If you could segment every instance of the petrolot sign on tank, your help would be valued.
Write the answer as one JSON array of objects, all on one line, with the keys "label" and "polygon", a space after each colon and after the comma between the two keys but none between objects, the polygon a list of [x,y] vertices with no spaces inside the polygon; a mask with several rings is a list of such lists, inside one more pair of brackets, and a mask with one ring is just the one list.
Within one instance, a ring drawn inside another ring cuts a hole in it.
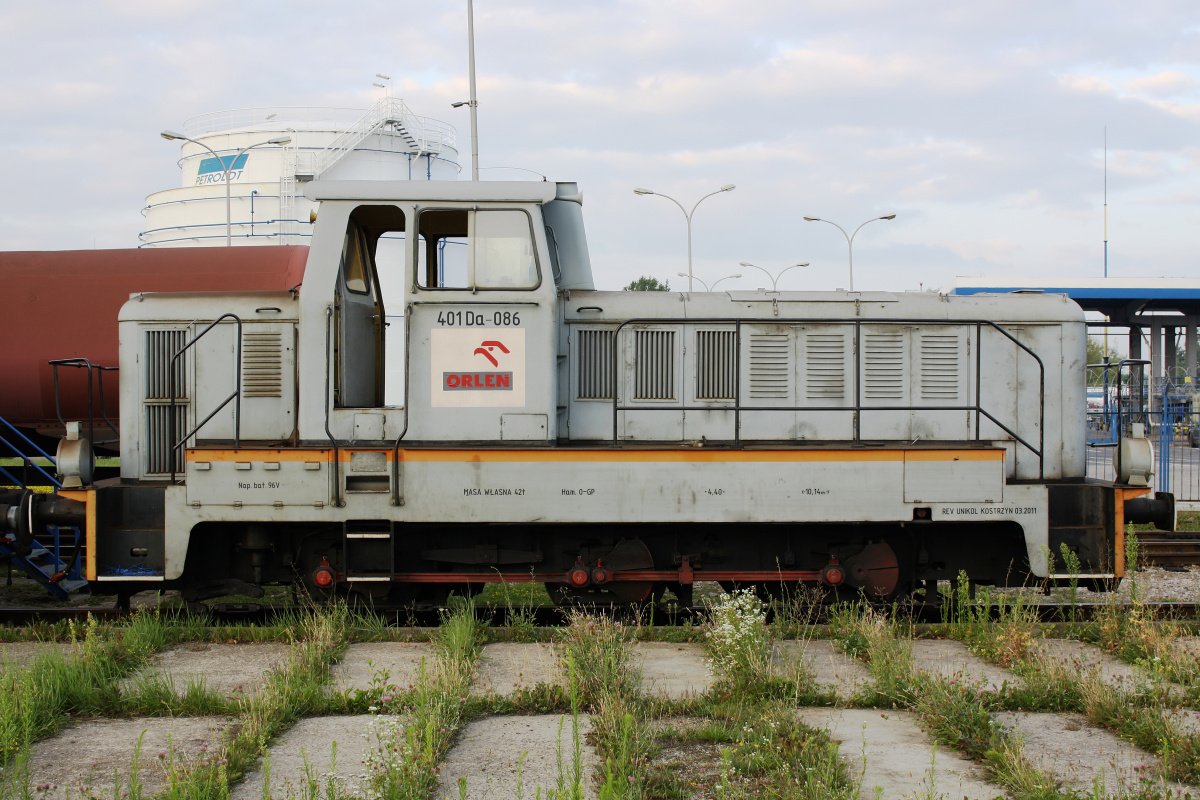
[{"label": "petrolot sign on tank", "polygon": [[242,171],[247,161],[249,154],[244,153],[235,157],[229,156],[219,159],[215,157],[204,158],[199,165],[195,186],[225,182],[225,168],[229,167],[231,180],[240,179]]},{"label": "petrolot sign on tank", "polygon": [[431,330],[431,405],[435,407],[525,407],[525,330],[520,328],[454,328]]}]

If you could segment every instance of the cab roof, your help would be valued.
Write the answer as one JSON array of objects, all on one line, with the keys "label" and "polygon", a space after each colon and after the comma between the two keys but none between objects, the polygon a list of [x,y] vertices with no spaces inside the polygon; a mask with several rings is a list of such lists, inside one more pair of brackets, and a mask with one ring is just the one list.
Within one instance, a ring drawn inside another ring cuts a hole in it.
[{"label": "cab roof", "polygon": [[547,181],[435,181],[407,180],[385,181],[363,180],[315,181],[307,185],[303,194],[312,201],[337,200],[444,202],[515,202],[544,204],[556,199],[556,183]]}]

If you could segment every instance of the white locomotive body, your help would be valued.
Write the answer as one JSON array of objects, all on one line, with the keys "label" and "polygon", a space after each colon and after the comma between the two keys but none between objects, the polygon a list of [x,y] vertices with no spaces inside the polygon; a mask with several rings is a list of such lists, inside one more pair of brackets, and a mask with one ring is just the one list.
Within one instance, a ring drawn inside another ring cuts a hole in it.
[{"label": "white locomotive body", "polygon": [[[888,292],[598,292],[593,287],[578,191],[572,183],[374,182],[312,183],[307,196],[321,203],[302,284],[287,292],[137,295],[121,311],[121,479],[70,493],[87,508],[87,577],[95,590],[125,593],[158,585],[181,586],[193,600],[265,583],[299,581],[318,594],[343,589],[401,601],[433,600],[498,579],[544,581],[558,600],[642,601],[668,588],[686,602],[697,579],[775,587],[809,581],[891,595],[964,571],[977,583],[1014,584],[1056,576],[1048,556],[1065,546],[1079,556],[1087,580],[1121,576],[1125,502],[1148,489],[1085,480],[1085,320],[1080,308],[1064,296],[1021,294],[964,297]],[[375,255],[384,234],[404,237],[405,403],[384,406],[384,318]]]}]

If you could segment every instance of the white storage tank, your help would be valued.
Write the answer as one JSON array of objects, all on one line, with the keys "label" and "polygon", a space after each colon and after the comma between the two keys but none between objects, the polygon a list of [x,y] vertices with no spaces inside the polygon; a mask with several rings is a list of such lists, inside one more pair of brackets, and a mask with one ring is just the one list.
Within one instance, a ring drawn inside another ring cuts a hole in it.
[{"label": "white storage tank", "polygon": [[[342,180],[455,180],[460,170],[454,128],[445,122],[415,115],[399,98],[384,97],[368,110],[290,107],[245,109],[210,113],[189,119],[179,132],[192,141],[182,141],[181,186],[149,195],[143,214],[147,222],[139,238],[141,247],[225,246],[226,242],[226,204],[225,165],[229,165],[229,220],[233,245],[307,244],[310,235],[309,216],[315,205],[303,196],[304,184],[318,177]],[[266,144],[269,140],[290,137],[287,144]]]}]

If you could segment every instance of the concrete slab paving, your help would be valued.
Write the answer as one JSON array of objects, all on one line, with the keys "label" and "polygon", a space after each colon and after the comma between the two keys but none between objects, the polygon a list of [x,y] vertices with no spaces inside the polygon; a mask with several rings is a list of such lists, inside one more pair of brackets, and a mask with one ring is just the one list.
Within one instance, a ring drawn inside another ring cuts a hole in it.
[{"label": "concrete slab paving", "polygon": [[[387,763],[385,755],[399,734],[402,739],[406,717],[381,715],[352,715],[309,718],[302,720],[285,733],[269,751],[270,795],[276,798],[307,798],[310,780],[317,780],[317,796],[324,798],[330,781],[341,793],[363,795],[373,764]],[[240,785],[232,788],[230,800],[262,800],[265,780],[261,761]]]},{"label": "concrete slab paving", "polygon": [[290,645],[283,643],[259,643],[237,644],[197,642],[187,642],[175,646],[156,655],[151,663],[134,675],[122,681],[121,690],[126,693],[134,691],[140,682],[158,677],[171,682],[177,692],[183,692],[189,684],[203,682],[204,686],[227,697],[235,697],[253,693],[264,685],[266,673],[280,666],[290,653]]},{"label": "concrete slab paving", "polygon": [[976,655],[960,642],[946,639],[919,639],[911,641],[913,667],[945,678],[958,680],[972,685],[983,686],[993,691],[999,691],[1006,683],[1010,687],[1023,686],[1023,681],[1011,672],[991,664]]},{"label": "concrete slab paving", "polygon": [[1200,658],[1200,637],[1196,636],[1182,636],[1177,638],[1172,642],[1172,646],[1179,651],[1187,654],[1195,658]]},{"label": "concrete slab paving", "polygon": [[1189,709],[1163,709],[1163,716],[1180,732],[1189,736],[1200,736],[1200,712]]},{"label": "concrete slab paving", "polygon": [[173,755],[177,763],[199,761],[215,756],[228,735],[232,736],[231,719],[222,717],[173,718],[155,717],[126,720],[92,720],[67,727],[61,733],[34,746],[30,755],[29,787],[32,795],[40,800],[62,800],[84,796],[113,797],[115,784],[117,797],[130,788],[135,753],[138,757],[136,780],[142,786],[142,796],[151,797],[168,786],[167,759]]},{"label": "concrete slab paving", "polygon": [[839,743],[839,755],[860,782],[860,800],[887,800],[917,797],[947,797],[983,800],[1007,796],[1003,788],[987,782],[983,768],[947,748],[935,748],[933,741],[918,728],[916,715],[910,712],[848,709],[802,708],[796,713],[806,725],[827,730],[832,739]]},{"label": "concrete slab paving", "polygon": [[66,661],[74,658],[77,648],[83,646],[68,642],[19,641],[0,643],[0,663],[4,668],[5,673],[13,669],[21,670],[28,669],[41,654],[57,651]]},{"label": "concrete slab paving", "polygon": [[[1060,713],[1003,712],[994,716],[1003,727],[1015,733],[1024,744],[1024,756],[1038,769],[1053,776],[1067,786],[1089,793],[1097,786],[1102,787],[1104,796],[1116,796],[1137,785],[1142,777],[1155,777],[1159,763],[1156,757],[1118,738],[1107,730],[1090,726],[1083,714]],[[1188,787],[1178,784],[1167,783],[1168,787],[1176,791],[1187,791]]]},{"label": "concrete slab paving", "polygon": [[555,685],[565,685],[567,680],[558,649],[548,643],[492,643],[484,646],[477,664],[478,679],[472,687],[471,694],[478,696],[489,694],[508,695],[519,689],[533,687],[540,683]]},{"label": "concrete slab paving", "polygon": [[645,693],[675,699],[706,693],[714,680],[709,663],[702,645],[694,643],[637,642],[631,645],[633,660],[642,671],[642,688]]},{"label": "concrete slab paving", "polygon": [[[460,798],[459,780],[466,778],[466,799],[471,800],[513,800],[520,797],[530,800],[536,796],[539,786],[543,797],[561,781],[566,788],[575,781],[576,732],[570,715],[537,715],[533,716],[501,716],[485,718],[471,723],[465,728],[441,765],[436,800]],[[584,737],[590,729],[590,718],[581,714],[578,723],[578,744],[581,756],[577,773],[583,785],[585,797],[596,798],[593,777],[600,764],[600,758]]]},{"label": "concrete slab paving", "polygon": [[1034,642],[1038,651],[1049,658],[1072,665],[1083,673],[1096,675],[1106,682],[1127,689],[1136,689],[1151,685],[1150,676],[1145,672],[1133,666],[1120,661],[1104,652],[1094,645],[1068,639],[1042,639]]},{"label": "concrete slab paving", "polygon": [[802,659],[807,669],[813,673],[818,686],[824,690],[836,693],[840,699],[847,700],[872,681],[871,673],[865,664],[839,651],[833,641],[817,639],[802,641],[780,641],[775,643],[772,655],[772,669],[775,674],[784,677],[788,675],[788,665]]},{"label": "concrete slab paving", "polygon": [[400,642],[375,642],[349,645],[341,661],[333,667],[333,688],[339,691],[369,690],[377,679],[402,691],[410,688],[417,682],[422,659],[424,659],[427,670],[432,669],[436,650],[433,645],[426,643]]}]

